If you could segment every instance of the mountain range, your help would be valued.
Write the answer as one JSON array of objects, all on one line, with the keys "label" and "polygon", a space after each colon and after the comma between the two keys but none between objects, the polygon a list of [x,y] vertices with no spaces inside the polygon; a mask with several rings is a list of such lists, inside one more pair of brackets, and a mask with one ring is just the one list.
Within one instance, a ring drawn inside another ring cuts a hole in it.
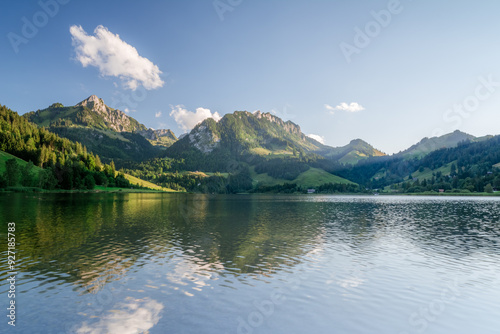
[{"label": "mountain range", "polygon": [[[55,133],[74,141],[78,141],[106,160],[132,160],[139,161],[161,155],[161,151],[176,143],[178,139],[172,131],[167,129],[155,130],[147,127],[125,113],[107,106],[102,99],[93,95],[73,106],[64,106],[58,102],[44,109],[30,112],[23,115],[26,119]],[[353,164],[360,160],[373,156],[385,155],[360,139],[355,140],[343,147],[331,147],[320,143],[302,133],[299,126],[290,121],[285,121],[269,113],[237,112],[225,115],[219,124],[208,118],[197,126],[181,140],[176,146],[195,148],[201,152],[208,154],[220,145],[231,146],[233,150],[246,150],[258,155],[287,156],[295,152],[312,153],[343,163]],[[218,142],[220,133],[224,135],[222,142]]]},{"label": "mountain range", "polygon": [[[217,123],[212,118],[206,119],[185,135],[178,139],[170,129],[155,130],[147,127],[120,110],[111,108],[94,94],[73,106],[64,106],[58,102],[44,109],[26,113],[23,117],[34,123],[71,140],[80,142],[106,160],[132,160],[139,161],[168,154],[178,157],[187,152],[195,154],[213,155],[224,149],[234,154],[250,153],[261,156],[277,157],[292,156],[296,154],[314,154],[339,163],[353,165],[361,160],[373,157],[381,157],[387,155],[359,138],[342,147],[333,147],[319,143],[302,132],[300,126],[290,121],[285,121],[270,113],[238,111],[226,115]],[[455,147],[459,143],[465,141],[480,141],[491,137],[477,137],[458,131],[438,137],[424,138],[420,142],[397,154],[407,157],[421,157],[437,149]]]},{"label": "mountain range", "polygon": [[[208,118],[199,123],[189,132],[178,137],[169,129],[151,129],[123,112],[109,107],[97,96],[93,95],[73,106],[64,106],[57,102],[47,108],[27,113],[21,117],[4,106],[0,140],[3,151],[31,160],[40,167],[49,166],[59,178],[58,172],[80,167],[68,163],[66,159],[81,159],[89,171],[79,178],[73,173],[74,182],[80,185],[84,175],[90,185],[89,173],[98,173],[100,161],[123,168],[126,173],[164,187],[181,190],[200,191],[196,185],[206,186],[205,192],[238,192],[252,189],[262,191],[291,191],[312,187],[326,191],[356,191],[358,185],[368,189],[392,186],[399,191],[445,188],[480,191],[489,183],[500,187],[499,167],[500,159],[498,137],[487,136],[478,138],[459,131],[437,137],[423,139],[406,150],[389,156],[359,138],[342,147],[331,147],[305,135],[298,124],[284,120],[270,113],[239,111],[226,114],[218,121]],[[63,145],[71,150],[54,147],[54,141],[64,142],[50,133],[70,140]],[[33,137],[33,131],[43,133],[44,137]],[[95,175],[96,185],[103,180]],[[8,132],[14,128],[20,128],[14,133]],[[13,121],[18,118],[24,122]],[[425,186],[419,184],[423,179]]]}]

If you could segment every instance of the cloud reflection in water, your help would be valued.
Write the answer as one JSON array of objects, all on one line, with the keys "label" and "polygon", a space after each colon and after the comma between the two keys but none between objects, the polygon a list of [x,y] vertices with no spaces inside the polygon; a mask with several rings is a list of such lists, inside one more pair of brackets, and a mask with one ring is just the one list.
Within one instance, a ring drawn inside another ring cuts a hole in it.
[{"label": "cloud reflection in water", "polygon": [[75,333],[82,334],[126,334],[147,333],[147,331],[157,324],[161,317],[160,314],[164,306],[160,303],[149,298],[139,299],[128,297],[124,303],[118,303],[110,310],[108,314],[103,316],[99,321],[89,324],[85,320]]}]

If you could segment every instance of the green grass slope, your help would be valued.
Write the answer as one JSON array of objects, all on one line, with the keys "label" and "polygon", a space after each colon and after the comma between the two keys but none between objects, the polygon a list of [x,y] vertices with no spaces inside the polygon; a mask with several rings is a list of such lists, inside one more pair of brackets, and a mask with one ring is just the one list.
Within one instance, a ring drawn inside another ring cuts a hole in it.
[{"label": "green grass slope", "polygon": [[[3,174],[5,171],[5,165],[7,160],[14,158],[21,167],[23,167],[29,162],[27,162],[8,153],[1,151],[0,152],[0,174]],[[33,171],[34,175],[38,177],[38,172],[42,170],[42,169],[36,166],[34,166]]]},{"label": "green grass slope", "polygon": [[124,174],[125,177],[131,184],[136,185],[154,190],[170,192],[176,192],[175,190],[168,188],[164,188],[150,182],[140,179],[128,174]]},{"label": "green grass slope", "polygon": [[[449,175],[451,172],[451,166],[453,163],[457,164],[457,161],[455,160],[441,167],[435,169],[425,168],[422,172],[418,171],[416,171],[412,173],[412,177],[415,178],[419,179],[420,181],[425,180],[423,179],[429,180],[433,177],[433,173],[437,173],[441,171],[442,175]],[[370,179],[375,180],[387,176],[385,168],[380,170]],[[409,176],[405,176],[403,180],[407,181],[409,180]]]},{"label": "green grass slope", "polygon": [[[451,172],[451,165],[457,161],[453,161],[439,168],[432,170],[428,168],[425,168],[423,172],[415,171],[417,172],[412,173],[413,178],[417,178],[421,181],[425,179],[429,180],[431,179],[433,175],[431,174],[435,173],[440,172],[444,175],[449,175]],[[405,180],[408,180],[408,177],[406,177]]]},{"label": "green grass slope", "polygon": [[326,183],[341,184],[355,184],[348,180],[338,176],[329,173],[321,169],[317,168],[310,168],[306,171],[302,173],[296,178],[293,180],[277,179],[270,176],[266,173],[261,174],[257,174],[253,167],[250,170],[254,185],[258,184],[268,186],[272,186],[287,183],[294,183],[302,187],[317,187],[321,185]]}]

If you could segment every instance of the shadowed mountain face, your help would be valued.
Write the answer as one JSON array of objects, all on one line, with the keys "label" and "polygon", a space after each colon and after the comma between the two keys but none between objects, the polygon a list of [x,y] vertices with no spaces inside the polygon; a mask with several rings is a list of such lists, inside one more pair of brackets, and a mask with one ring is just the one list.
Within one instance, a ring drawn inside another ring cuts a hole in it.
[{"label": "shadowed mountain face", "polygon": [[134,160],[138,161],[148,159],[160,154],[160,148],[168,147],[178,139],[171,130],[154,130],[147,127],[118,109],[111,108],[105,104],[103,100],[93,95],[73,106],[66,107],[59,103],[55,103],[45,109],[27,113],[23,116],[35,124],[46,127],[51,131],[71,140],[80,142],[93,152],[106,160]]}]

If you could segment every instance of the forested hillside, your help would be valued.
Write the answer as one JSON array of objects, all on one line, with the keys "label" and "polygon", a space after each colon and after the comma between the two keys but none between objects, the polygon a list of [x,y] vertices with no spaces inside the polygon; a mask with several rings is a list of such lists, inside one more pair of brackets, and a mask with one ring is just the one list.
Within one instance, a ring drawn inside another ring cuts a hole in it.
[{"label": "forested hillside", "polygon": [[129,186],[128,181],[120,174],[116,175],[114,163],[103,164],[98,156],[88,152],[86,147],[77,142],[72,142],[68,139],[62,138],[42,127],[38,127],[5,106],[0,106],[0,150],[11,154],[26,161],[32,162],[28,166],[37,166],[43,169],[34,177],[27,180],[21,177],[26,173],[31,173],[31,167],[21,167],[15,159],[9,159],[6,163],[6,171],[1,177],[2,186],[13,186],[20,185],[28,187],[38,187],[48,189],[92,189],[96,185],[108,185]]},{"label": "forested hillside", "polygon": [[401,156],[395,156],[377,159],[373,159],[360,163],[352,168],[339,167],[336,171],[339,175],[370,188],[381,188],[392,185],[391,189],[407,192],[437,191],[441,189],[448,191],[453,190],[475,192],[491,191],[495,188],[500,188],[500,169],[494,166],[500,163],[500,135],[490,139],[477,142],[463,141],[456,147],[436,150],[421,158],[406,159]]}]

